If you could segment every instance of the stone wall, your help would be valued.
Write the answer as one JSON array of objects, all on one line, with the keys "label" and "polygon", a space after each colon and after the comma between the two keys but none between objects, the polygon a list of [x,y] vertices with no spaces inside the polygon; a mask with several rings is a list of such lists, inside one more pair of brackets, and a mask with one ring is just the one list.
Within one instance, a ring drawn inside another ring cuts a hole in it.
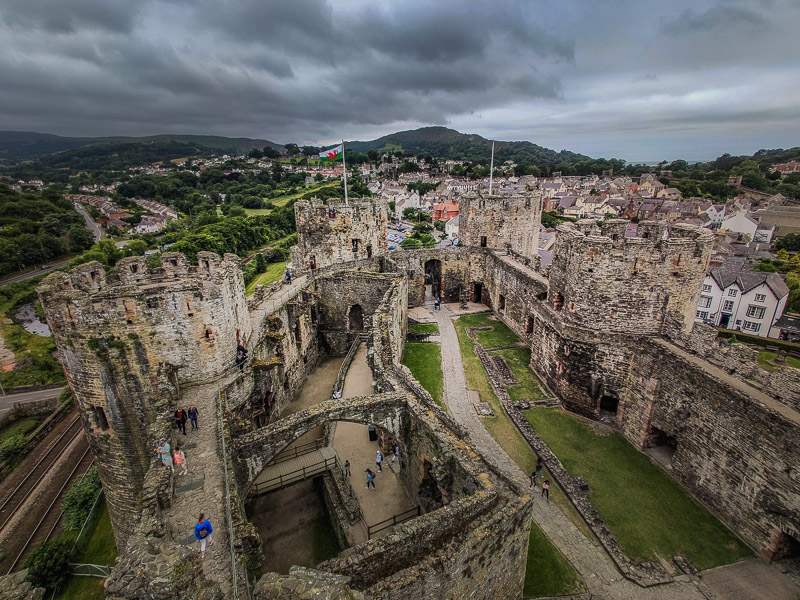
[{"label": "stone wall", "polygon": [[513,247],[515,251],[524,256],[530,258],[537,256],[539,235],[541,223],[542,197],[540,191],[535,190],[509,196],[505,195],[484,196],[476,193],[467,193],[460,198],[459,225],[459,243],[466,246],[481,247],[504,250],[508,247]]},{"label": "stone wall", "polygon": [[384,254],[387,250],[388,203],[383,199],[375,198],[367,199],[351,198],[348,206],[340,199],[321,200],[314,198],[310,200],[298,200],[295,205],[295,215],[298,238],[297,245],[292,248],[292,267],[298,271],[311,270]]}]

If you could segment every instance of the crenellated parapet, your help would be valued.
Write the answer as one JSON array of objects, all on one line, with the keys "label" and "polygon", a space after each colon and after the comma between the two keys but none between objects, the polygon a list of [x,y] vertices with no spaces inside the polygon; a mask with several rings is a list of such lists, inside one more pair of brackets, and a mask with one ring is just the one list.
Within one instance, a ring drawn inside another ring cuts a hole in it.
[{"label": "crenellated parapet", "polygon": [[323,200],[316,198],[308,200],[298,200],[295,205],[295,215],[298,238],[297,245],[292,248],[292,266],[297,271],[314,270],[320,268],[384,254],[387,250],[388,204],[385,199],[377,198],[361,199],[352,197],[346,205],[342,199]]},{"label": "crenellated parapet", "polygon": [[710,255],[713,238],[711,231],[690,225],[681,224],[670,226],[653,222],[640,222],[636,237],[625,237],[627,220],[611,219],[598,226],[595,220],[581,220],[574,224],[566,223],[559,226],[550,275],[548,301],[562,316],[566,322],[600,330],[646,334],[660,334],[666,313],[677,314],[685,327],[692,326],[694,310]]},{"label": "crenellated parapet", "polygon": [[472,191],[460,197],[459,226],[459,241],[461,245],[483,247],[503,250],[510,248],[524,257],[531,258],[537,256],[542,207],[542,196],[539,190],[532,190],[512,195],[483,195]]}]

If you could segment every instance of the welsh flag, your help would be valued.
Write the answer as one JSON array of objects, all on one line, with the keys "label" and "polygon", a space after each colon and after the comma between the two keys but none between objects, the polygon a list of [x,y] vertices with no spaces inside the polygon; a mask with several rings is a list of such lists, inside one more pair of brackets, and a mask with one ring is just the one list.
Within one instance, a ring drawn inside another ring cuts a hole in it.
[{"label": "welsh flag", "polygon": [[320,160],[324,162],[342,161],[343,145],[338,146],[324,151],[319,153]]}]

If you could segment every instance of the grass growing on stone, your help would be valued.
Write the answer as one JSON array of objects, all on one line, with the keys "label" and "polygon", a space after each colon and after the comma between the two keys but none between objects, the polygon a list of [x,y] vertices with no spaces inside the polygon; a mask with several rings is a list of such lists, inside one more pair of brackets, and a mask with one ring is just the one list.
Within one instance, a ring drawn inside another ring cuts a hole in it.
[{"label": "grass growing on stone", "polygon": [[488,354],[493,355],[501,355],[512,372],[519,385],[506,388],[512,400],[517,401],[529,401],[541,399],[546,397],[542,389],[543,387],[540,381],[533,371],[529,367],[531,356],[531,352],[530,348],[524,347],[494,351]]},{"label": "grass growing on stone", "polygon": [[[472,317],[481,315],[465,315],[456,320],[454,324],[458,337],[468,389],[478,391],[482,400],[490,403],[496,416],[482,418],[485,427],[526,474],[530,474],[534,469],[536,464],[536,455],[502,408],[499,400],[493,391],[487,375],[473,348],[473,341],[466,335],[465,328],[476,326]],[[556,485],[552,485],[550,491],[550,499],[566,514],[588,539],[594,540],[594,535],[567,498]],[[498,322],[492,321],[491,326]],[[545,470],[546,476],[550,474]]]},{"label": "grass growing on stone", "polygon": [[266,286],[279,279],[284,275],[286,262],[278,262],[274,263],[269,263],[265,272],[257,275],[246,287],[246,295],[251,296],[255,291],[256,285],[262,285]]},{"label": "grass growing on stone", "polygon": [[27,436],[31,433],[38,427],[42,420],[40,417],[27,417],[13,423],[1,431],[0,432],[0,445],[8,439],[17,435]]},{"label": "grass growing on stone", "polygon": [[[776,361],[777,353],[764,351],[759,353],[757,359],[758,365],[769,371],[776,371],[780,368]],[[800,360],[792,357],[786,357],[786,360],[785,364],[791,367],[800,369]]]},{"label": "grass growing on stone", "polygon": [[539,408],[525,411],[525,416],[535,431],[556,455],[571,475],[584,477],[591,488],[590,499],[627,554],[633,558],[653,559],[658,555],[666,558],[676,555],[686,556],[699,570],[730,563],[742,557],[751,555],[751,551],[722,524],[644,454],[639,452],[617,432],[601,435],[584,421],[559,409]]},{"label": "grass growing on stone", "polygon": [[485,349],[511,345],[520,341],[517,335],[512,331],[500,320],[494,318],[491,312],[469,315],[465,315],[459,318],[459,322],[463,320],[465,327],[477,327],[490,326],[494,329],[487,331],[480,331],[476,332],[477,338],[479,342]]},{"label": "grass growing on stone", "polygon": [[409,325],[408,330],[410,333],[429,334],[439,334],[438,324],[434,323],[414,323]]},{"label": "grass growing on stone", "polygon": [[[117,551],[107,507],[104,506],[94,531],[88,542],[86,549],[77,562],[89,564],[109,565],[113,566],[117,555]],[[61,600],[103,600],[105,596],[103,585],[104,579],[93,577],[73,577],[58,597]]]},{"label": "grass growing on stone", "polygon": [[410,369],[414,377],[430,394],[434,401],[441,405],[444,385],[441,363],[441,350],[438,344],[428,343],[406,343],[401,363]]},{"label": "grass growing on stone", "polygon": [[530,532],[523,596],[529,598],[575,594],[584,591],[584,585],[579,575],[572,566],[551,543],[539,527],[533,522]]}]

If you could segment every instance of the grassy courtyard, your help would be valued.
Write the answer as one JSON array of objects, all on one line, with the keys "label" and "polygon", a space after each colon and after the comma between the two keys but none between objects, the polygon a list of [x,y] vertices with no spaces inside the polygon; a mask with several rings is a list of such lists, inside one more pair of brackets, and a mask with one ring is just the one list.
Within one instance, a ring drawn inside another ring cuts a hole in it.
[{"label": "grassy courtyard", "polygon": [[510,370],[520,385],[508,387],[507,390],[511,399],[515,401],[537,400],[547,397],[543,391],[544,386],[529,367],[531,356],[531,352],[530,348],[524,347],[489,352],[490,355],[499,355],[503,357]]},{"label": "grassy courtyard", "polygon": [[430,394],[434,401],[441,405],[444,385],[441,363],[441,350],[438,344],[428,343],[406,343],[401,363],[410,369],[414,377]]},{"label": "grassy courtyard", "polygon": [[533,598],[571,594],[576,594],[584,591],[585,587],[579,575],[572,566],[551,543],[539,527],[533,522],[530,531],[523,596],[527,598]]},{"label": "grassy courtyard", "polygon": [[[782,363],[776,362],[777,354],[773,352],[763,351],[758,354],[757,361],[760,367],[772,372],[777,371]],[[792,357],[786,357],[785,362],[786,365],[791,367],[800,369],[800,360]]]},{"label": "grassy courtyard", "polygon": [[457,322],[463,322],[463,327],[479,327],[490,326],[493,330],[481,331],[476,332],[478,342],[486,349],[511,345],[520,341],[518,336],[512,331],[501,321],[494,318],[492,313],[487,312],[469,315],[465,315],[459,318]]},{"label": "grassy courtyard", "polygon": [[439,334],[438,324],[434,323],[414,323],[409,325],[408,330],[410,333],[429,334]]},{"label": "grassy courtyard", "polygon": [[653,559],[657,555],[667,558],[676,555],[685,556],[700,570],[729,563],[751,554],[750,549],[666,474],[652,463],[649,457],[639,452],[618,433],[598,433],[591,424],[560,409],[538,408],[525,412],[525,416],[536,432],[556,455],[571,475],[584,477],[591,488],[590,499],[627,554],[633,558]]}]

